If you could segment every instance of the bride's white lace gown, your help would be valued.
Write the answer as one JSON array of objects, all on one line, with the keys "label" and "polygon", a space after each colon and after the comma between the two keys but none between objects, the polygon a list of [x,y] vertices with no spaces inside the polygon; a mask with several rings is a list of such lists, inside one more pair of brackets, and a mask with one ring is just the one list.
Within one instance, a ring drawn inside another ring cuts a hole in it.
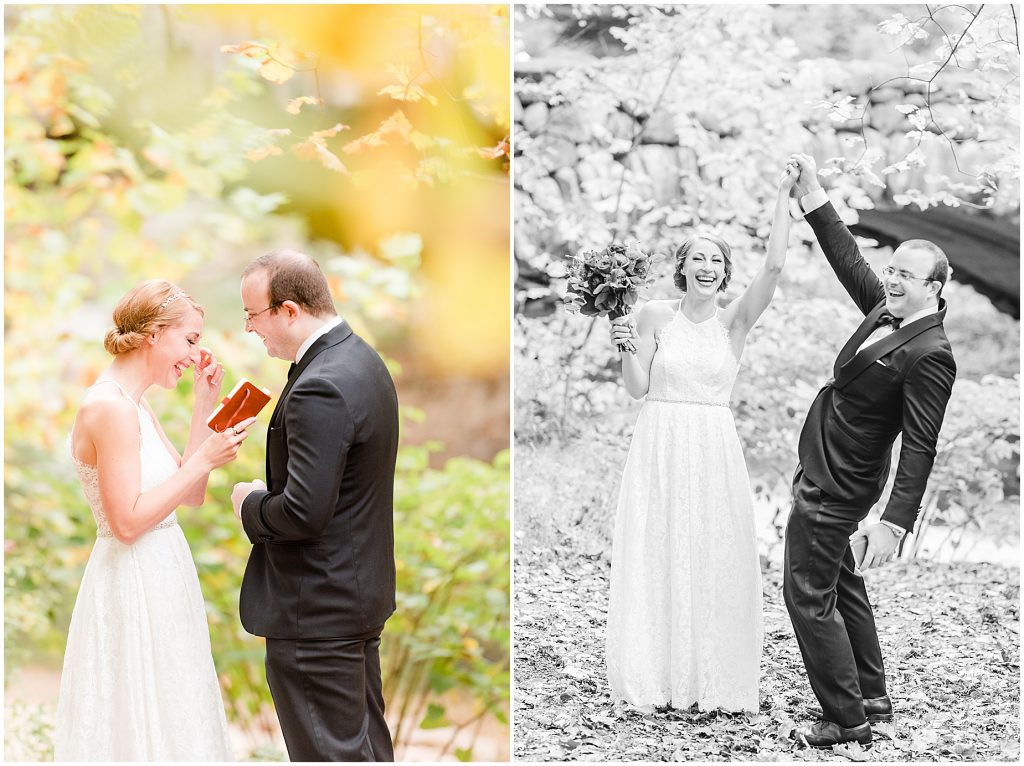
[{"label": "bride's white lace gown", "polygon": [[758,711],[759,668],[763,637],[760,569],[749,479],[729,402],[738,367],[726,330],[716,315],[696,324],[676,309],[670,322],[659,331],[651,369],[649,393],[638,417],[623,474],[614,530],[606,652],[607,670],[613,697],[639,706],[662,705],[685,708],[697,702],[702,710]]},{"label": "bride's white lace gown", "polygon": [[[204,603],[190,549],[173,513],[129,546],[113,538],[101,504],[96,468],[75,460],[79,479],[97,525],[97,539],[86,567],[71,619],[62,672],[55,730],[55,761],[231,761],[225,714],[212,658]],[[165,481],[178,467],[165,447],[147,410],[137,405],[141,438],[141,490],[146,491]]]}]

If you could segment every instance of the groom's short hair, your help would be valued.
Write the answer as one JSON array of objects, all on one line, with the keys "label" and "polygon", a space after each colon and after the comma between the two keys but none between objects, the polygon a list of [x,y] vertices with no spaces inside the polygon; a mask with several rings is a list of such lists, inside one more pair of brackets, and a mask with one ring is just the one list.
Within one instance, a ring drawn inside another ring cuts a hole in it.
[{"label": "groom's short hair", "polygon": [[932,268],[928,276],[928,280],[939,282],[940,286],[937,296],[941,296],[943,288],[948,280],[949,272],[948,258],[942,249],[931,241],[923,239],[911,239],[900,244],[899,248],[919,250],[929,253],[934,259]]},{"label": "groom's short hair", "polygon": [[242,273],[242,279],[259,271],[265,271],[267,275],[270,306],[278,306],[286,300],[293,301],[310,314],[317,317],[336,316],[336,311],[327,280],[318,263],[310,256],[299,251],[287,249],[277,249],[269,252],[251,262]]}]

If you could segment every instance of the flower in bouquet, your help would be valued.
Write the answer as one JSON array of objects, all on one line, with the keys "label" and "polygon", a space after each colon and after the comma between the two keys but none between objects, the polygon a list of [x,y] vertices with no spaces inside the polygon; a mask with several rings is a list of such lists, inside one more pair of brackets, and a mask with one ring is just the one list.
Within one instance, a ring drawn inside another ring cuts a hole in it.
[{"label": "flower in bouquet", "polygon": [[[638,300],[639,288],[645,284],[651,271],[652,257],[641,249],[636,241],[632,241],[625,244],[614,242],[602,250],[582,249],[573,259],[569,268],[565,305],[568,311],[589,316],[606,316],[613,320],[629,313]],[[631,342],[626,341],[619,345],[632,353],[636,349]]]}]

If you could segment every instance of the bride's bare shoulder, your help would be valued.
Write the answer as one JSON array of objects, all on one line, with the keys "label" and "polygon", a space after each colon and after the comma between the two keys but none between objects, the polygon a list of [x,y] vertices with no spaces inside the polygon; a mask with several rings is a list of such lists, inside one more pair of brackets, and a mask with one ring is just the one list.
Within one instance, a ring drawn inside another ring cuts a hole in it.
[{"label": "bride's bare shoulder", "polygon": [[678,304],[678,299],[655,299],[647,302],[641,307],[639,313],[654,316],[666,314],[671,314],[675,309]]},{"label": "bride's bare shoulder", "polygon": [[638,315],[638,321],[658,321],[665,318],[670,317],[675,308],[678,303],[677,299],[657,299],[646,302],[639,310]]},{"label": "bride's bare shoulder", "polygon": [[679,301],[671,299],[650,300],[640,308],[637,315],[637,330],[641,333],[650,332],[654,333],[671,320],[672,314]]},{"label": "bride's bare shoulder", "polygon": [[92,432],[95,428],[96,433],[101,433],[105,430],[121,422],[133,423],[137,418],[137,412],[132,402],[128,400],[124,394],[112,386],[97,386],[87,392],[78,411],[76,419],[76,426]]}]

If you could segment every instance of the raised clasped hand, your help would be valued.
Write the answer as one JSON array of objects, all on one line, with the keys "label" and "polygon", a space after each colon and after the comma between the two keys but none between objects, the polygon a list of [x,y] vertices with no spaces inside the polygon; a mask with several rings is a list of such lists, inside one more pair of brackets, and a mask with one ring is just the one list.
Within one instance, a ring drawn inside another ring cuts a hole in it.
[{"label": "raised clasped hand", "polygon": [[867,537],[867,543],[864,556],[859,568],[862,571],[890,562],[896,555],[900,540],[888,526],[878,522],[868,525],[851,535],[851,540],[861,537]]},{"label": "raised clasped hand", "polygon": [[802,197],[822,187],[817,177],[817,168],[814,158],[810,155],[802,153],[793,153],[787,161],[787,167],[794,164],[799,172],[791,189],[791,193],[798,198]]},{"label": "raised clasped hand", "polygon": [[779,182],[779,191],[783,194],[788,195],[796,182],[800,175],[800,166],[791,158],[786,164]]}]

